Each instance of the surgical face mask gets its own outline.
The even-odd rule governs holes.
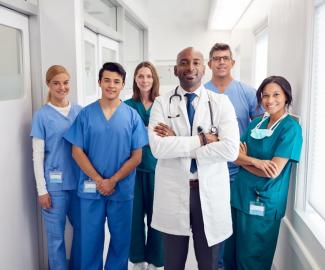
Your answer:
[[[274,130],[268,129],[258,129],[254,128],[251,132],[250,136],[255,139],[262,139],[266,137],[270,137],[273,133]]]
[[[286,113],[281,117],[268,129],[260,129],[260,127],[265,120],[269,118],[269,114],[267,113],[265,113],[261,121],[257,124],[255,128],[251,130],[251,132],[250,136],[255,139],[263,139],[263,138],[272,136],[273,133],[276,128],[279,124],[281,120],[287,116],[287,113]]]

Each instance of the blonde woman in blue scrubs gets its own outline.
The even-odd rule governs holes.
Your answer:
[[[58,65],[54,65],[47,70],[46,77],[46,83],[49,89],[48,102],[37,111],[33,118],[31,134],[33,146],[33,150],[34,172],[36,181],[39,203],[42,208],[42,214],[44,221],[47,234],[48,250],[48,257],[49,265],[51,270],[65,270],[67,269],[76,270],[80,269],[80,203],[76,191],[78,179],[78,168],[72,157],[71,150],[72,146],[63,137],[63,133],[71,126],[81,109],[79,105],[73,104],[68,100],[68,96],[70,89],[70,76],[67,70],[62,66]],[[70,260],[69,266],[67,263],[64,236],[66,218],[67,216],[74,229]]]
[[[226,241],[225,252],[225,270],[267,270],[271,269],[274,254],[281,220],[285,214],[288,190],[292,165],[299,162],[302,144],[302,132],[299,123],[286,112],[292,101],[291,86],[285,78],[278,76],[271,76],[264,80],[256,93],[259,104],[263,106],[266,112],[263,117],[256,118],[251,122],[247,131],[241,138],[240,153],[236,163],[240,166],[240,170],[231,188],[231,199],[233,226],[233,235]]]

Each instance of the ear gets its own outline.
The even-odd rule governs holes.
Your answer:
[[[235,65],[236,61],[234,60],[232,60],[232,67]]]
[[[208,63],[209,68],[211,69],[211,60],[209,60]]]
[[[177,72],[177,66],[175,64],[174,69],[174,74],[177,78],[178,77]]]

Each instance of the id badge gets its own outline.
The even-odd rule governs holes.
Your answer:
[[[264,216],[265,212],[265,207],[263,203],[258,201],[252,201],[250,202],[249,213],[250,215],[263,216]]]
[[[84,187],[83,191],[86,193],[96,193],[96,182],[91,179],[88,179],[84,181]]]
[[[51,171],[49,172],[50,182],[51,183],[61,184],[63,181],[62,172],[57,170],[53,170],[55,171]]]

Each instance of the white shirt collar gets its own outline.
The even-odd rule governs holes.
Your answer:
[[[193,92],[190,93],[195,93],[197,96],[198,97],[202,96],[201,95],[201,93],[203,86],[202,84]],[[181,94],[181,95],[186,96],[184,95],[191,92],[189,92],[185,91],[180,85],[178,89],[180,90]]]

